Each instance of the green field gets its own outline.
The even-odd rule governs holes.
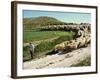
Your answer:
[[[31,32],[24,32],[24,38],[23,36],[24,43],[32,41],[37,41],[42,40],[49,39],[61,36],[69,36],[74,35],[74,32],[70,32],[62,31],[33,31]]]

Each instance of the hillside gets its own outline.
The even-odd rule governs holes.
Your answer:
[[[41,26],[54,25],[63,24],[67,24],[61,21],[56,19],[56,18],[44,16],[41,16],[39,17],[25,18],[23,20],[24,26],[32,26],[37,27]]]

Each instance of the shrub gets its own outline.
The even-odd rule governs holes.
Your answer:
[[[88,57],[87,58],[77,64],[73,65],[71,65],[72,67],[85,66],[90,66],[91,64],[91,59],[92,58]]]

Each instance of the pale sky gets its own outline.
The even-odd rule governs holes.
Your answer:
[[[61,21],[65,22],[69,23],[67,22],[72,23],[70,22],[77,23],[91,23],[91,14],[90,13],[86,13],[72,12],[64,12],[50,11],[45,11],[31,10],[24,10],[23,13],[23,17],[26,18],[35,17],[44,16],[53,17]]]

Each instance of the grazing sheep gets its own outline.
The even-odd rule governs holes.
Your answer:
[[[60,53],[58,52],[63,53],[64,51],[68,52],[82,47],[86,47],[89,43],[90,45],[91,38],[90,37],[90,33],[88,28],[90,28],[90,25],[88,24],[82,24],[78,25],[80,24],[72,25],[74,24],[70,24],[68,25],[59,25],[53,26],[55,29],[60,30],[58,29],[63,30],[69,31],[67,30],[70,30],[76,32],[75,39],[73,40],[62,42],[64,43],[59,44],[54,47],[54,51]]]
[[[65,47],[64,43],[62,43],[57,45],[56,45],[54,49],[55,52],[64,51]]]
[[[73,43],[74,44],[70,44],[70,47],[72,50],[77,49],[77,44]]]
[[[81,40],[79,42],[79,46],[78,47],[80,48],[85,46],[86,39],[85,38],[81,38]]]
[[[86,45],[87,47],[89,43],[90,45],[91,39],[90,37],[86,37],[85,47]]]

